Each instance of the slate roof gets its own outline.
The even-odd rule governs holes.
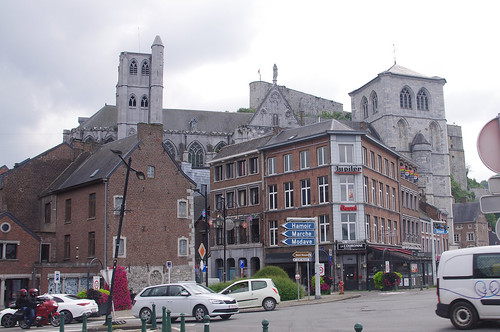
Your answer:
[[[295,141],[299,141],[303,140],[310,139],[316,136],[321,136],[333,131],[340,133],[344,132],[347,133],[358,133],[354,129],[344,124],[339,121],[334,119],[329,120],[320,122],[313,124],[291,129],[284,130],[282,131],[271,139],[269,141],[266,145],[261,148],[263,150],[275,147],[290,142],[291,140]]]
[[[197,120],[197,127],[196,131],[205,132],[228,133],[233,133],[237,127],[247,124],[253,115],[252,113],[225,112],[217,111],[186,110],[180,109],[163,109],[163,129],[166,131],[191,131],[190,122],[193,118]],[[115,127],[117,124],[117,107],[113,105],[106,105],[98,111],[91,117],[76,128],[102,128]]]
[[[464,223],[477,222],[477,219],[480,212],[480,202],[469,202],[467,203],[457,203],[453,204],[453,220],[454,224],[460,223]]]
[[[260,147],[265,145],[272,137],[272,135],[267,135],[258,138],[239,143],[235,144],[228,145],[222,148],[220,151],[210,163],[216,162],[222,159],[229,157],[233,157],[241,154],[247,152],[253,151],[257,151]]]

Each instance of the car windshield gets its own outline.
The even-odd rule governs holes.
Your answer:
[[[194,284],[183,284],[183,285],[190,293],[194,294],[198,294],[215,293],[214,291],[204,285],[198,284],[192,283]]]

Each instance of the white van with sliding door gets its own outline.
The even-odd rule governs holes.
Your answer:
[[[437,291],[438,301],[436,313],[440,317],[449,318],[457,329],[470,329],[474,327],[478,320],[495,320],[500,319],[500,245],[451,250],[444,252],[439,260]]]

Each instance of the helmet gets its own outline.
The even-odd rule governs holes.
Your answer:
[[[23,297],[27,296],[27,290],[25,289],[20,289],[19,294],[19,295]]]
[[[29,290],[29,294],[32,296],[37,296],[38,294],[38,289],[34,288],[33,288]]]

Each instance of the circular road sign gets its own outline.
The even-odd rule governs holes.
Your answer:
[[[500,173],[500,124],[500,120],[498,116],[497,117],[489,121],[481,130],[478,136],[477,145],[478,153],[483,164],[488,168],[496,173]]]

